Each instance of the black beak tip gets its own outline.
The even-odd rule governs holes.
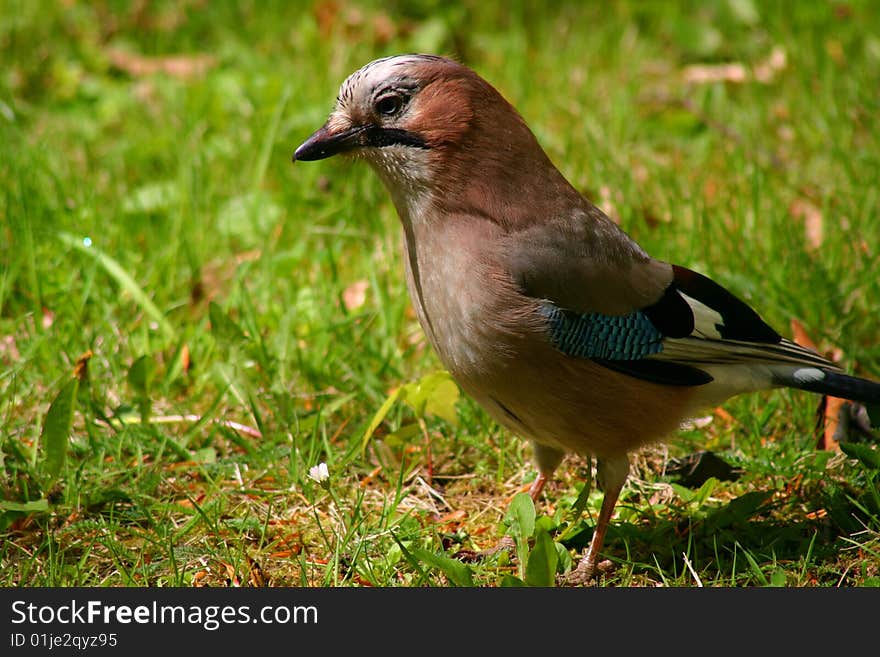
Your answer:
[[[308,141],[297,147],[292,156],[292,162],[295,163],[298,161],[303,161],[308,159],[308,150],[310,145]]]
[[[295,150],[292,159],[293,162],[302,161],[313,161],[329,157],[340,151],[341,140],[338,135],[334,135],[329,133],[326,127],[322,127],[314,133]]]

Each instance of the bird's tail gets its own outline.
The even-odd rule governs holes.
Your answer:
[[[880,383],[838,372],[828,368],[818,367],[801,367],[784,373],[776,372],[778,382],[783,385],[803,390],[868,404],[880,404]]]

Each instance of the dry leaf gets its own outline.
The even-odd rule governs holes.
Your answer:
[[[696,84],[703,84],[719,82],[726,82],[741,83],[745,82],[748,76],[745,66],[739,63],[709,65],[697,64],[687,66],[683,72],[684,82]]]
[[[818,352],[818,348],[807,333],[805,328],[801,322],[797,319],[793,318],[790,323],[794,341],[798,344]]]
[[[817,448],[823,450],[840,451],[839,443],[836,437],[841,412],[847,401],[842,399],[825,395],[817,412],[819,416],[818,420],[822,427],[820,436],[817,442]]]
[[[824,226],[823,217],[821,211],[809,201],[805,199],[796,199],[791,204],[789,208],[789,212],[794,218],[802,220],[804,224],[805,237],[808,247],[813,250],[820,249],[824,240]]]
[[[791,142],[795,139],[796,134],[794,130],[791,126],[787,124],[782,124],[777,129],[777,135],[781,141],[787,142]]]
[[[284,559],[292,557],[298,555],[300,551],[289,549],[287,550],[283,550],[271,553],[269,556],[273,558]]]
[[[87,350],[78,358],[74,368],[74,375],[81,383],[87,380],[88,376],[88,362],[93,357],[93,353],[91,350]]]
[[[817,410],[817,430],[818,434],[817,449],[839,451],[840,447],[835,436],[838,427],[840,413],[846,400],[834,397],[823,395]],[[791,319],[792,334],[795,342],[800,345],[821,353],[815,343],[808,334],[802,323],[796,319]]]
[[[14,363],[20,360],[21,356],[16,344],[15,338],[11,335],[7,335],[0,339],[0,356],[2,356],[4,361]]]
[[[720,186],[718,182],[715,178],[710,177],[705,180],[703,187],[703,198],[709,203],[714,202],[718,197]]]
[[[223,298],[228,289],[237,269],[241,264],[257,260],[261,257],[261,250],[255,249],[237,253],[232,259],[226,258],[214,260],[203,265],[192,285],[190,292],[190,301],[194,306],[207,301],[211,301],[218,297]]]
[[[248,580],[251,587],[266,587],[268,582],[265,575],[259,563],[250,557],[248,555],[247,560],[249,568],[249,575]]]
[[[381,466],[377,466],[379,467],[374,468],[371,472],[360,480],[359,485],[361,488],[365,488],[370,485],[375,478],[380,474],[381,470]]]
[[[225,570],[228,581],[229,586],[234,587],[240,587],[241,585],[239,578],[237,577],[235,568],[233,565],[226,562],[221,562],[221,563]]]
[[[787,58],[786,51],[780,46],[774,46],[767,58],[756,63],[752,68],[751,73],[745,64],[738,62],[734,62],[719,64],[696,64],[685,67],[683,74],[684,82],[698,84],[704,84],[720,82],[743,83],[751,79],[766,84],[772,81],[778,72],[784,70],[787,65]]]
[[[339,7],[337,2],[333,0],[324,0],[316,3],[313,7],[313,11],[320,33],[323,38],[329,38],[332,34],[334,25],[336,24],[339,13]]]
[[[828,55],[839,65],[845,64],[845,53],[842,44],[838,41],[830,38],[825,44],[825,48]]]
[[[346,287],[342,296],[344,306],[348,311],[352,311],[358,309],[365,303],[366,297],[366,292],[368,288],[368,282],[365,280],[359,280]]]
[[[380,13],[374,17],[372,22],[376,43],[382,45],[391,41],[397,35],[397,29],[395,24],[389,15],[384,13]]]
[[[722,420],[724,424],[729,425],[727,426],[734,424],[736,421],[734,417],[727,411],[721,407],[716,407],[714,410],[714,415]]]
[[[135,77],[141,77],[161,73],[173,77],[184,79],[201,76],[216,65],[218,58],[207,54],[149,57],[117,49],[109,49],[108,54],[111,64],[118,69]]]
[[[188,373],[190,368],[191,364],[190,352],[187,344],[183,344],[181,348],[180,356],[181,366],[183,373]]]
[[[765,84],[771,82],[777,73],[785,69],[787,62],[787,56],[785,50],[779,46],[775,46],[766,60],[764,60],[755,65],[753,72],[756,80]]]

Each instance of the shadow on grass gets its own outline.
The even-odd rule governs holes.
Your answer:
[[[823,513],[807,516],[807,512],[782,512],[771,491],[755,491],[744,494],[718,509],[690,511],[685,507],[670,508],[670,517],[649,516],[641,523],[617,522],[609,527],[602,553],[613,560],[625,559],[631,562],[636,572],[650,571],[654,574],[682,573],[684,553],[697,573],[716,573],[723,577],[755,575],[757,582],[777,567],[809,560],[810,567],[833,569],[840,557],[843,537],[848,537],[876,521],[876,515],[867,499],[854,499],[840,491],[821,496],[817,501]],[[566,547],[584,551],[593,533],[592,520],[581,520],[579,530],[563,542]]]

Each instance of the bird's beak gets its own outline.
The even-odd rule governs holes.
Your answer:
[[[419,134],[396,128],[385,128],[372,124],[359,125],[343,129],[331,129],[329,121],[297,148],[293,156],[293,161],[312,161],[322,159],[357,148],[374,147],[378,148],[398,145],[424,149],[430,148],[428,144]]]
[[[359,147],[368,145],[367,132],[371,126],[356,126],[341,130],[333,131],[325,125],[312,134],[308,139],[297,148],[293,156],[293,161],[311,161],[323,159]]]

